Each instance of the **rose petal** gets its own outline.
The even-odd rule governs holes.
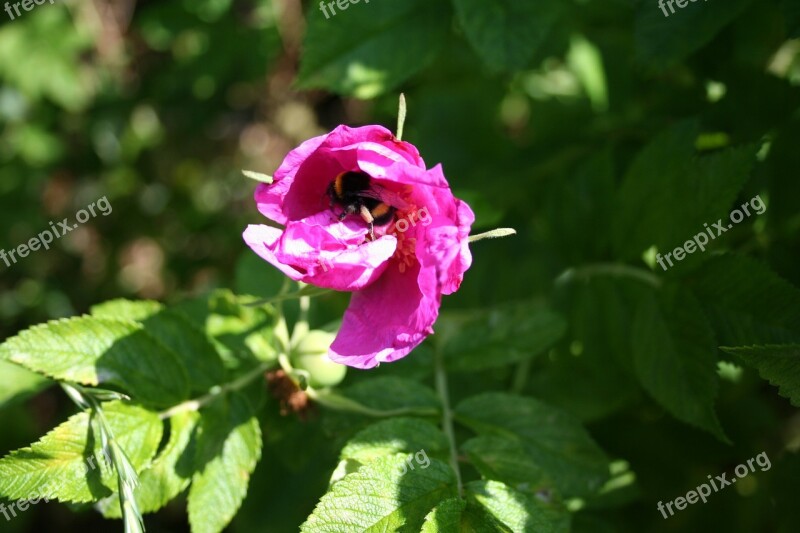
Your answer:
[[[337,148],[343,148],[372,149],[380,152],[394,161],[397,156],[401,156],[406,162],[421,168],[426,167],[415,146],[404,141],[400,141],[386,128],[376,125],[370,125],[354,128],[342,125],[333,130],[324,143],[324,147]]]
[[[442,171],[441,165],[437,165],[429,170],[401,163],[381,164],[387,162],[379,160],[381,156],[372,150],[358,150],[358,167],[369,175],[378,180],[404,186],[420,186],[435,187],[452,196],[446,179]]]
[[[426,234],[418,239],[417,256],[423,265],[436,266],[440,292],[446,295],[457,291],[463,279],[463,275],[471,266],[472,258],[469,246],[468,237],[471,225],[474,221],[474,214],[466,203],[456,200],[456,208],[457,216],[456,220],[443,222],[441,217],[433,217],[433,221],[422,230]]]
[[[243,238],[250,248],[254,251],[261,257],[276,267],[293,280],[300,281],[304,274],[293,267],[279,262],[275,257],[274,249],[282,234],[282,230],[268,226],[262,225],[248,225],[243,234]]]
[[[300,220],[330,208],[330,203],[326,193],[331,182],[340,172],[359,170],[359,158],[363,158],[369,168],[382,175],[387,173],[378,169],[383,165],[396,167],[390,174],[390,180],[397,181],[402,179],[397,174],[403,168],[415,168],[424,181],[425,171],[424,162],[413,145],[395,139],[391,132],[380,126],[366,126],[358,128],[339,126],[330,134],[307,141],[289,154],[274,176],[273,184],[261,184],[256,191],[256,202],[262,214],[279,224],[285,224],[290,220]],[[414,182],[415,178],[410,176],[408,180]]]
[[[283,204],[283,199],[294,182],[298,170],[310,155],[314,153],[329,135],[323,135],[307,140],[289,153],[274,174],[272,184],[259,184],[255,192],[255,198],[259,211],[268,218],[279,224],[284,224],[288,221],[284,213]]]
[[[417,266],[404,272],[400,271],[395,263],[391,263],[387,269],[377,281],[365,289],[354,294],[344,316],[341,328],[329,351],[329,356],[333,361],[362,369],[371,368],[382,362],[392,362],[405,356],[433,332],[432,326],[438,316],[440,300],[436,293],[436,282],[435,271]]]
[[[278,268],[292,279],[324,288],[343,291],[360,290],[374,282],[386,268],[388,259],[393,255],[397,244],[396,237],[386,236],[371,242],[363,242],[363,235],[358,244],[345,240],[342,236],[349,237],[358,233],[352,230],[331,232],[328,227],[302,222],[290,222],[284,231],[261,225],[250,225],[244,233],[245,242],[263,258]],[[345,228],[346,224],[337,222],[335,226]]]

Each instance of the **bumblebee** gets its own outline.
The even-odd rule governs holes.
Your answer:
[[[347,216],[358,213],[369,226],[370,237],[374,240],[374,226],[383,226],[388,224],[393,220],[396,208],[382,200],[377,185],[373,184],[369,175],[362,172],[350,171],[339,174],[328,187],[327,192],[331,206],[338,205],[344,209],[338,216],[339,220],[344,220]]]

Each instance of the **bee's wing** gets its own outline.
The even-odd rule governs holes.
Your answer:
[[[404,209],[409,206],[408,202],[402,199],[400,195],[381,185],[373,182],[369,191],[365,191],[365,195],[383,202],[398,209]]]

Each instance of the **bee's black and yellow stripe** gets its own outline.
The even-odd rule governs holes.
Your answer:
[[[337,176],[331,186],[336,198],[342,198],[344,191],[344,178],[345,172]]]
[[[374,219],[373,224],[377,226],[382,226],[390,222],[395,212],[395,208],[383,202],[380,202],[373,207],[368,206],[370,213]]]
[[[340,214],[340,220],[350,214],[361,213],[362,218],[371,226],[382,226],[388,224],[394,218],[395,208],[379,199],[376,192],[371,189],[371,180],[370,176],[362,172],[349,171],[338,174],[328,187],[327,193],[331,201],[331,205],[338,204],[344,208],[344,212]]]

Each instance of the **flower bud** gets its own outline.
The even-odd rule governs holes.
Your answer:
[[[290,358],[292,364],[295,368],[307,371],[310,375],[310,385],[315,388],[331,387],[339,384],[345,377],[347,367],[329,360],[328,350],[336,334],[318,330],[312,330],[299,341],[292,351]]]

